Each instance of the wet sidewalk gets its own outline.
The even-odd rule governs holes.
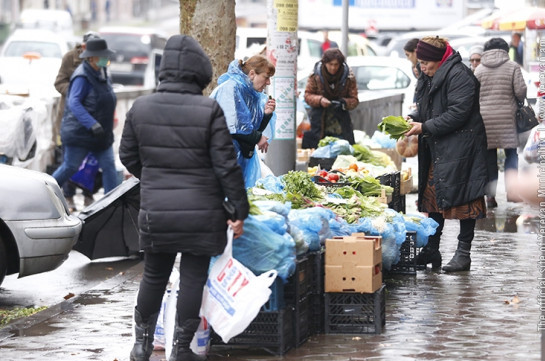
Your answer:
[[[536,234],[538,227],[538,209],[507,202],[499,195],[500,207],[489,214],[489,218],[479,221],[473,246],[471,271],[457,274],[446,274],[429,269],[416,272],[416,276],[404,275],[386,277],[386,325],[382,334],[340,335],[315,335],[298,348],[292,349],[282,357],[275,356],[263,350],[229,350],[213,347],[208,360],[313,360],[382,360],[389,361],[418,360],[541,360],[540,334],[537,328],[539,320],[538,288],[540,243]],[[140,263],[123,274],[119,274],[87,292],[31,317],[0,329],[0,352],[2,360],[119,360],[127,360],[132,343],[132,312],[143,264]],[[446,221],[441,250],[446,263],[456,248],[457,221]],[[163,351],[156,351],[152,357],[154,361],[165,360]],[[406,198],[409,206],[414,203],[414,194]]]

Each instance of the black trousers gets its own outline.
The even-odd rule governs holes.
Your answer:
[[[467,243],[471,243],[474,237],[474,231],[476,223],[476,219],[459,219],[460,225],[460,229],[458,237],[459,241]],[[439,249],[439,243],[445,221],[441,213],[434,213],[429,213],[429,217],[435,220],[439,225],[436,230],[435,234],[429,237],[428,245],[432,248]]]
[[[180,267],[180,286],[177,303],[178,324],[182,325],[185,320],[190,319],[198,318],[202,299],[203,288],[207,280],[210,261],[210,256],[198,256],[187,253],[183,253],[181,258]],[[143,277],[140,286],[138,294],[136,307],[145,320],[151,315],[160,311],[161,303],[177,254],[175,253],[157,253],[145,252],[145,265]]]

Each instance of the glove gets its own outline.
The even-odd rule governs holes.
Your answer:
[[[91,132],[92,131],[94,136],[97,136],[95,137],[101,136],[105,134],[105,132],[103,128],[100,123],[96,122],[91,128]]]

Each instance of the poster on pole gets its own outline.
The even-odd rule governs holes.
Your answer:
[[[298,41],[297,35],[298,17],[298,0],[269,0],[269,5],[268,25],[267,56],[275,66],[275,74],[272,79],[270,93],[276,100],[276,112],[277,118],[274,139],[282,140],[295,139],[296,117],[296,107],[295,88],[296,84]]]

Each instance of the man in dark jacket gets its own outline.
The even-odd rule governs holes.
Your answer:
[[[243,221],[248,215],[249,207],[241,169],[238,165],[232,141],[222,109],[214,99],[203,96],[202,91],[210,82],[212,75],[212,65],[197,41],[188,36],[174,35],[167,42],[161,62],[157,92],[137,99],[127,114],[120,146],[120,159],[129,171],[141,181],[141,201],[139,217],[140,245],[145,252],[145,268],[135,308],[135,329],[136,341],[131,352],[131,360],[148,360],[153,349],[153,335],[162,299],[177,253],[182,252],[180,267],[180,288],[177,306],[177,323],[171,360],[197,360],[189,346],[200,321],[199,317],[203,288],[207,278],[210,258],[223,252],[226,245],[227,224],[232,226],[236,237],[242,233]],[[225,197],[236,210],[233,220],[228,220],[223,204]]]

